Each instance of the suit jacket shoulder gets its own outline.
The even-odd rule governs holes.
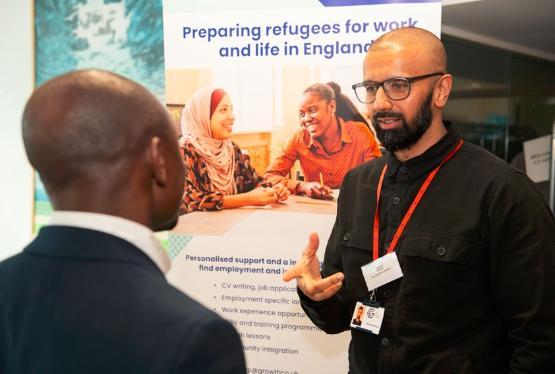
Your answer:
[[[244,360],[238,335],[230,324],[169,284],[155,264],[141,251],[125,240],[100,232],[77,228],[51,226],[42,229],[37,238],[21,253],[0,264],[0,355],[0,373],[108,372],[129,373],[155,373],[178,372],[179,368],[199,368],[198,372],[231,373],[244,372]],[[219,356],[226,366],[219,366]],[[219,352],[212,347],[221,348]]]

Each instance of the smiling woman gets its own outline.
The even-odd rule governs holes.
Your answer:
[[[232,208],[250,205],[266,205],[287,199],[289,192],[283,185],[273,185],[269,182],[262,183],[262,179],[257,176],[248,156],[243,154],[235,143],[230,140],[235,119],[232,102],[228,94],[222,89],[205,88],[196,92],[184,108],[182,113],[181,124],[182,129],[181,150],[186,169],[186,177],[181,207],[182,214],[198,210],[220,210],[224,208]]]
[[[301,194],[316,198],[326,198],[330,192],[330,188],[339,188],[346,173],[353,168],[374,158],[382,155],[373,134],[356,108],[348,98],[340,92],[340,88],[334,81],[327,84],[317,83],[306,88],[301,96],[298,109],[300,128],[284,145],[282,154],[275,159],[268,167],[265,174],[266,180],[276,183],[284,183],[292,193]],[[298,159],[305,177],[305,181],[298,181],[288,178],[289,171]]]

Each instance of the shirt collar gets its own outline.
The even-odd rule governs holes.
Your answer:
[[[341,146],[346,143],[351,143],[352,141],[351,135],[349,133],[346,127],[345,122],[341,117],[336,116],[338,125],[340,130],[341,141],[339,150],[340,148],[341,150]],[[307,147],[318,147],[323,149],[321,145],[318,141],[311,138],[309,133],[305,130],[306,141]]]
[[[147,255],[158,267],[163,273],[167,273],[172,265],[169,257],[152,230],[145,226],[136,222],[119,217],[110,215],[89,212],[69,211],[55,211],[50,218],[49,225],[78,227],[103,232],[123,239],[131,243]]]
[[[396,175],[403,165],[411,179],[417,179],[440,163],[443,159],[457,144],[461,138],[461,137],[457,130],[449,122],[445,121],[443,124],[447,130],[447,132],[441,139],[422,154],[416,157],[410,159],[404,162],[397,160],[393,152],[389,152],[387,156],[387,163],[388,165],[387,176],[392,177]]]

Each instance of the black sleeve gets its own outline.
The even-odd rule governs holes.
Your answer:
[[[328,334],[340,333],[349,329],[349,322],[351,319],[354,308],[354,304],[348,302],[346,293],[345,280],[342,288],[333,296],[329,299],[317,302],[311,300],[307,297],[298,289],[298,293],[301,301],[302,308],[314,324]],[[341,251],[340,242],[338,238],[338,221],[336,220],[328,241],[326,248],[322,270],[322,277],[326,277],[338,272],[344,272],[341,256]],[[340,195],[338,206],[338,213],[342,208],[342,199]]]
[[[540,373],[555,373],[555,221],[553,215],[534,184],[522,173],[514,171],[492,188],[488,216],[491,257],[491,279],[493,296],[499,312],[507,323],[508,335],[513,347],[513,356],[511,362],[511,373],[535,372]]]

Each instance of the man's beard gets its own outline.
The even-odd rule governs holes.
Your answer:
[[[393,152],[399,150],[406,149],[415,144],[422,136],[431,125],[432,116],[431,104],[433,93],[431,91],[420,107],[413,122],[408,125],[402,114],[397,112],[377,112],[373,115],[372,120],[376,134],[381,143],[388,151]],[[383,117],[396,118],[400,119],[402,126],[399,128],[385,130],[381,128],[378,119]]]

